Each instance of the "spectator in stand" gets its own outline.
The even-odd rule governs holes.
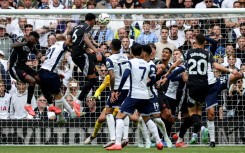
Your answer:
[[[141,32],[141,33],[137,39],[136,42],[142,45],[146,45],[150,43],[154,43],[158,42],[158,39],[156,34],[150,31],[150,21],[145,20],[143,23],[143,30],[145,31]]]
[[[237,0],[240,2],[241,8],[245,8],[245,1],[243,0]]]
[[[189,9],[193,8],[193,1],[191,0],[184,0],[184,4],[183,2],[184,6],[184,8]]]
[[[109,46],[105,43],[101,43],[99,46],[99,48],[101,48],[103,50],[103,54],[109,50]]]
[[[229,65],[228,60],[228,56],[233,55],[231,54],[235,54],[235,52],[234,48],[232,44],[228,44],[227,46],[226,44],[226,55],[224,57],[224,63],[221,64],[226,67]],[[235,68],[236,66],[239,70],[240,68],[242,63],[240,58],[236,58]]]
[[[111,52],[108,51],[103,54],[105,55],[103,56],[108,57],[112,55]]]
[[[179,20],[176,20],[176,24],[178,28],[178,37],[182,37],[184,40],[185,36],[185,30],[190,28],[188,25],[188,28],[185,24],[185,20],[181,19],[177,19]]]
[[[72,8],[73,9],[82,9],[86,8],[83,4],[81,0],[74,0],[74,2]]]
[[[61,4],[60,0],[52,0],[51,4],[49,4],[49,8],[52,9],[64,9],[65,8],[63,4],[62,6],[62,2]]]
[[[43,95],[42,95],[38,97],[37,102],[37,106],[34,110],[36,114],[35,118],[34,116],[35,119],[46,120],[54,120],[56,117],[54,112],[49,112],[48,110],[47,101]]]
[[[166,0],[166,4],[167,8],[183,8],[184,6],[183,5],[183,1],[185,0]]]
[[[13,119],[24,119],[26,118],[28,114],[24,107],[26,105],[27,97],[27,84],[20,82],[16,82],[16,84],[17,92],[14,94],[12,96],[10,108],[10,118]],[[36,100],[33,95],[33,97],[31,101],[32,108],[36,108],[37,107]]]
[[[174,44],[177,48],[183,45],[185,40],[184,39],[184,38],[179,36],[178,33],[178,26],[176,25],[172,25],[170,28],[169,34],[170,32],[170,34],[168,38],[168,41]]]
[[[142,5],[143,8],[155,9],[153,8],[157,9],[158,7],[159,9],[162,8],[166,8],[167,7],[165,3],[166,2],[164,2],[160,0],[148,0],[150,1],[145,1]]]
[[[33,25],[29,24],[26,24],[24,27],[24,36],[27,36],[28,37],[31,31],[32,33],[33,30]]]
[[[137,0],[120,0],[119,2],[119,6],[124,9],[132,9],[137,8],[135,7],[139,5],[139,1]]]
[[[241,36],[245,37],[245,22],[244,22],[242,23],[241,23],[239,27],[234,29],[233,28],[232,37],[234,40],[236,39],[240,36]]]
[[[110,42],[111,42],[114,36],[114,32],[108,28],[104,25],[99,23],[99,28],[98,30],[94,30],[92,35],[94,42],[92,43],[98,47],[101,43],[105,43],[109,46],[110,46]]]
[[[130,48],[133,44],[134,43],[134,39],[131,39],[124,27],[123,28],[119,28],[116,33],[115,38],[121,40],[121,42],[124,37],[129,37],[130,45],[129,44]],[[140,35],[140,31],[139,30],[135,28],[135,32],[139,32]]]
[[[10,38],[8,33],[6,33],[6,26],[4,25],[0,25],[0,48],[4,53],[6,59],[8,59],[10,55],[10,50],[13,43],[12,39]]]
[[[50,9],[49,6],[49,0],[41,0],[41,6],[39,6],[39,9]]]
[[[1,1],[1,5],[0,9],[15,9],[15,8],[10,6],[10,4],[9,0],[3,0]]]
[[[98,2],[96,6],[96,9],[109,9],[110,5],[110,0],[102,0]]]
[[[76,112],[74,113],[79,112],[80,112],[80,105],[76,103],[73,99],[73,96],[72,95],[68,95],[66,96],[65,97],[65,98],[68,103],[72,109],[74,111]],[[64,110],[64,117],[66,118],[70,118],[70,113],[66,110]]]
[[[23,3],[24,8],[27,9],[32,9],[36,7],[32,7],[33,5],[37,7],[37,3],[32,5],[32,0],[22,0],[24,1],[20,0],[19,0],[18,5],[21,5]]]
[[[197,9],[202,8],[218,8],[218,7],[214,2],[213,0],[203,0],[203,1],[197,4],[196,4],[195,8]]]
[[[89,0],[91,1],[87,1],[87,9],[95,9],[97,5],[96,1],[94,0]]]
[[[8,60],[5,59],[4,53],[1,49],[0,51],[0,63],[4,66],[4,70],[7,71],[7,66]]]
[[[77,99],[81,91],[79,90],[79,86],[78,81],[72,78],[71,78],[68,83],[68,88],[66,92],[65,97],[67,95],[71,95],[72,96],[74,101],[77,102]],[[81,105],[80,103],[79,105]]]
[[[155,33],[158,39],[160,38],[161,25],[159,24],[158,24],[157,20],[154,20],[158,18],[156,17],[158,16],[152,15],[149,16],[150,22],[150,31],[151,33]]]
[[[185,33],[185,41],[183,45],[178,48],[181,49],[183,52],[184,53],[190,49],[192,48],[192,40],[193,36],[192,38],[193,32],[193,30],[189,29],[184,31]]]
[[[243,64],[244,62],[245,64],[245,37],[243,36],[241,36],[237,38],[237,40],[238,48],[236,48],[236,52],[234,53],[236,53],[236,57],[241,59]]]
[[[236,0],[223,0],[221,7],[222,8],[235,8],[233,6],[235,1],[236,3],[236,1],[239,2]]]
[[[128,37],[124,37],[121,41],[122,43],[121,52],[124,53],[130,53],[131,50],[130,49],[129,44],[130,46],[130,41]]]
[[[22,36],[22,37],[24,36],[24,32],[25,26],[27,23],[27,19],[25,18],[20,18],[18,19],[18,23],[17,25],[13,24],[10,24],[15,27],[12,27],[12,35],[11,37],[13,40],[14,43],[18,37]]]
[[[5,87],[4,81],[0,80],[0,119],[8,119],[9,117],[9,112],[10,110],[9,111],[11,100],[11,95],[6,92]]]
[[[96,101],[95,99],[91,97],[87,97],[86,100],[86,107],[85,107],[83,112],[86,113],[85,116],[85,117],[90,119],[93,118],[94,118],[94,119],[99,117],[100,113],[102,110],[101,108],[96,106]]]
[[[161,32],[161,37],[160,41],[159,41],[155,43],[156,49],[156,53],[155,58],[160,59],[161,59],[162,55],[162,53],[163,49],[167,47],[171,49],[172,50],[176,49],[176,46],[172,43],[168,41],[169,28],[165,27],[162,27]]]
[[[236,60],[236,56],[233,54],[231,54],[227,56],[228,61],[227,59],[228,64],[229,65],[225,67],[233,70],[234,70],[234,69],[238,71],[240,69],[235,66]]]

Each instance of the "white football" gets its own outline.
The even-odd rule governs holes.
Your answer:
[[[101,13],[98,17],[98,22],[104,25],[107,25],[111,20],[111,18],[109,14],[107,13]]]

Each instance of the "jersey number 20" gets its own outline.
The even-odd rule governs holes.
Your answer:
[[[202,75],[206,75],[207,73],[207,65],[208,65],[206,60],[202,59],[198,60],[198,61],[194,59],[191,59],[188,61],[189,69],[188,73],[191,74],[195,74],[193,75],[197,74]]]

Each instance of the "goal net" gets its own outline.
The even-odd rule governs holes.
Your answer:
[[[95,25],[92,34],[94,46],[102,48],[105,56],[110,56],[110,41],[114,38],[118,38],[122,40],[122,52],[130,54],[130,47],[133,41],[141,44],[156,43],[161,44],[156,46],[156,58],[161,59],[162,57],[161,53],[165,42],[162,41],[163,37],[161,29],[168,27],[167,40],[171,45],[165,46],[173,50],[179,48],[184,52],[192,47],[193,39],[196,34],[201,33],[215,41],[215,43],[207,42],[207,50],[213,49],[216,62],[225,66],[245,72],[245,13],[244,9],[221,9],[216,11],[215,9],[187,10],[149,10],[126,10],[97,10],[91,11],[97,15],[102,12],[108,12],[111,16],[111,22],[106,26]],[[47,105],[45,98],[41,96],[41,91],[37,85],[32,104],[34,108],[40,108],[40,111],[36,111],[37,116],[31,117],[25,112],[24,107],[25,102],[22,98],[26,95],[27,85],[23,84],[18,84],[14,79],[8,80],[1,73],[1,79],[4,80],[6,90],[12,97],[11,103],[6,102],[4,99],[0,99],[0,144],[21,145],[83,145],[86,138],[90,136],[93,131],[96,120],[105,121],[102,126],[96,138],[92,141],[92,145],[99,145],[107,143],[110,140],[107,125],[105,119],[101,113],[104,109],[109,92],[109,87],[106,87],[104,91],[95,100],[94,96],[96,91],[108,73],[106,66],[102,63],[96,63],[98,82],[92,89],[87,96],[86,100],[80,103],[78,107],[82,113],[81,117],[72,119],[65,109],[66,122],[63,124],[58,124],[56,120],[56,116],[50,112],[42,111]],[[86,13],[90,13],[90,10],[59,10],[61,11],[52,10],[48,11],[44,10],[0,10],[0,60],[1,64],[8,75],[6,64],[9,57],[12,44],[23,39],[32,31],[37,31],[40,35],[39,44],[35,47],[45,56],[46,52],[56,41],[56,37],[60,35],[66,36],[74,26],[84,22],[84,17]],[[224,91],[219,96],[219,105],[215,107],[215,135],[217,144],[241,145],[245,143],[245,117],[245,80],[241,79]],[[63,92],[66,99],[72,107],[77,107],[77,98],[81,91],[87,80],[77,66],[73,63],[69,52],[67,52],[58,71],[64,75],[63,84]],[[134,122],[129,124],[129,143],[133,145],[137,145],[138,139],[137,126]],[[34,54],[29,54],[27,65],[31,66],[34,70],[39,70],[43,60],[38,60]],[[182,116],[178,116],[178,112],[176,112],[176,122],[173,126],[171,136],[179,131],[180,126],[182,122]],[[202,116],[202,125],[207,127],[207,117],[204,104]],[[193,130],[191,127],[185,136],[185,143],[189,142]],[[149,31],[149,34],[153,33],[153,37],[138,37],[145,31]],[[220,77],[223,73],[213,70],[216,77]],[[126,31],[127,39],[120,33]],[[199,133],[198,138],[201,145],[201,137]],[[148,23],[148,27],[143,26]]]

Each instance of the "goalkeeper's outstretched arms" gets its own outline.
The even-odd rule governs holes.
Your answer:
[[[102,92],[105,88],[110,86],[110,75],[107,75],[104,79],[103,83],[101,84],[97,90],[96,90],[94,95],[93,98],[98,99],[100,99],[100,96]]]

